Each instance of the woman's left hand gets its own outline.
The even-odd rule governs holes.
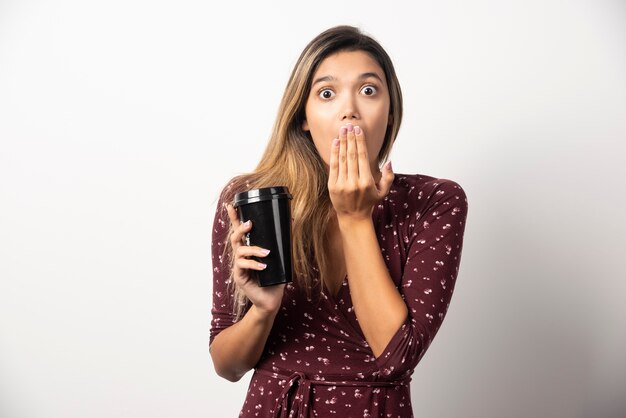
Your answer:
[[[394,177],[390,162],[384,166],[379,182],[375,181],[371,170],[364,133],[359,127],[350,124],[340,129],[339,138],[334,139],[331,148],[329,165],[330,169],[328,187],[331,201],[338,217],[345,217],[357,220],[366,219],[371,219],[373,207],[381,199],[389,193]]]

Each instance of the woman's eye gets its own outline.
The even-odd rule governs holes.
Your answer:
[[[362,91],[365,95],[370,96],[376,93],[376,88],[373,86],[367,86],[363,87]]]
[[[333,97],[334,93],[329,89],[323,89],[323,90],[319,92],[319,96],[324,99],[329,99]]]

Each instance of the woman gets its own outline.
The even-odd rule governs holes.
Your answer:
[[[450,302],[460,262],[467,207],[465,192],[455,181],[422,175],[394,174],[390,163],[385,163],[398,132],[402,116],[402,95],[390,57],[376,41],[350,26],[338,26],[321,33],[307,45],[298,60],[287,84],[269,144],[255,172],[232,179],[220,195],[213,228],[213,301],[209,348],[218,375],[235,382],[251,369],[255,369],[240,417],[266,416],[329,417],[333,416],[412,417],[409,382],[413,371],[439,329]],[[243,245],[243,236],[255,226],[239,221],[231,203],[235,194],[243,190],[285,184],[292,194],[294,283],[261,288],[251,277],[251,270],[262,270],[265,265],[249,258],[268,256],[263,248]]]

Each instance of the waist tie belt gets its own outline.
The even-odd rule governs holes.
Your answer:
[[[255,369],[255,372],[265,376],[286,380],[287,383],[279,395],[274,408],[274,418],[309,418],[310,396],[312,386],[338,386],[361,387],[393,387],[401,385],[408,385],[411,380],[410,376],[402,380],[394,381],[340,381],[312,380],[308,379],[304,373],[297,371],[288,376],[262,369]],[[296,386],[295,395],[292,400],[291,409],[289,407],[290,395],[295,391],[291,390]]]

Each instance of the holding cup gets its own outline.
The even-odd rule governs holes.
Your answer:
[[[280,186],[255,189],[235,194],[233,205],[237,211],[241,222],[252,221],[252,229],[245,236],[246,245],[258,246],[262,248],[270,250],[269,255],[261,260],[256,257],[250,257],[257,261],[265,263],[267,267],[263,270],[254,272],[257,276],[260,287],[292,282],[291,233],[291,217],[290,202],[292,198],[287,187]]]

